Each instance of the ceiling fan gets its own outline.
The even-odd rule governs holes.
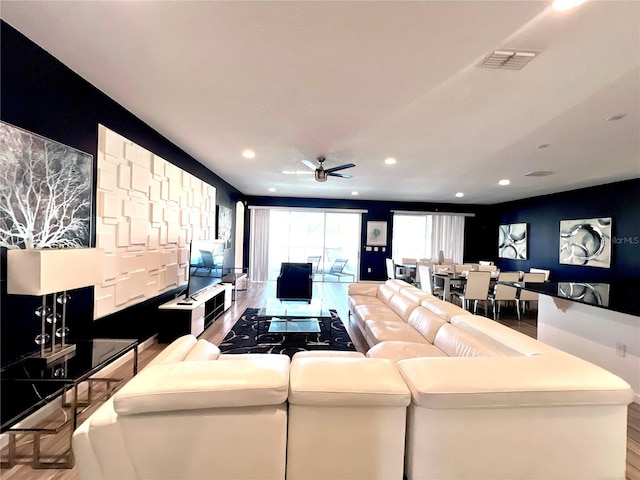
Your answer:
[[[325,182],[328,176],[332,176],[344,178],[352,178],[352,176],[347,174],[337,173],[335,172],[345,169],[355,167],[356,165],[352,163],[342,165],[326,169],[323,168],[323,162],[325,161],[325,157],[320,156],[316,158],[320,166],[317,167],[311,162],[307,160],[302,160],[302,163],[315,172],[315,180],[319,182]]]

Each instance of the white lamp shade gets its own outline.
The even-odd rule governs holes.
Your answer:
[[[104,249],[96,248],[69,248],[65,249],[13,249],[7,251],[7,293],[38,296],[99,284],[103,282],[104,256]]]

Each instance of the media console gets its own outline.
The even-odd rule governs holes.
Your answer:
[[[228,284],[217,284],[195,294],[190,298],[179,297],[159,306],[158,343],[169,343],[181,336],[187,334],[199,335],[219,316],[231,306],[233,285]]]

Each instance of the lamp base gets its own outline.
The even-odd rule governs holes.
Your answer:
[[[34,355],[33,358],[43,361],[48,365],[64,357],[72,356],[76,350],[76,344],[64,344],[62,345],[55,345],[53,351],[47,351],[42,354],[40,352]]]

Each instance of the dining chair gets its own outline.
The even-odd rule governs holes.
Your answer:
[[[492,272],[497,270],[497,266],[493,265],[483,265],[481,262],[478,267],[478,271],[481,271]]]
[[[436,286],[432,277],[432,269],[430,265],[418,263],[417,268],[418,273],[417,274],[420,278],[420,289],[439,298],[443,298],[444,294],[444,288],[441,286]]]
[[[549,280],[550,275],[551,271],[546,269],[532,268],[530,268],[529,272],[532,273],[542,273],[545,275],[544,280],[546,282],[550,281]]]
[[[525,308],[527,304],[533,301],[538,301],[538,293],[533,292],[526,290],[520,290],[519,300],[521,304],[521,310],[523,313],[527,310]],[[522,279],[524,283],[544,283],[545,279],[545,273],[525,273]]]
[[[485,309],[485,317],[487,314],[487,308],[489,287],[491,279],[491,276],[489,272],[471,272],[468,273],[466,282],[463,293],[458,295],[461,301],[461,304],[464,309],[470,311],[468,307],[468,302],[472,300],[474,301],[473,313],[476,314],[478,301],[484,301]]]
[[[498,319],[500,311],[500,306],[502,302],[514,302],[516,309],[518,323],[521,319],[520,310],[520,305],[517,296],[518,289],[516,287],[504,284],[505,283],[515,283],[519,281],[519,272],[500,272],[498,279],[493,292],[488,296],[492,304],[493,314],[494,321]]]
[[[471,265],[469,264],[454,264],[454,272],[458,274],[459,274],[466,270],[467,271],[471,270]]]
[[[433,263],[429,260],[421,259],[419,259],[416,264],[416,276],[415,280],[417,285],[419,286],[422,280],[422,279],[419,268],[417,268],[421,265],[431,267],[431,271],[433,271],[432,267]],[[431,277],[430,277],[426,280],[431,281],[432,281]]]
[[[417,281],[416,276],[416,269],[417,259],[408,257],[402,257],[401,261],[401,265],[400,265],[395,268],[401,268],[404,275],[411,279],[412,283]]]
[[[401,268],[397,265],[395,263],[392,258],[386,258],[385,260],[386,268],[388,279],[393,279],[408,280],[408,276],[404,274]]]

